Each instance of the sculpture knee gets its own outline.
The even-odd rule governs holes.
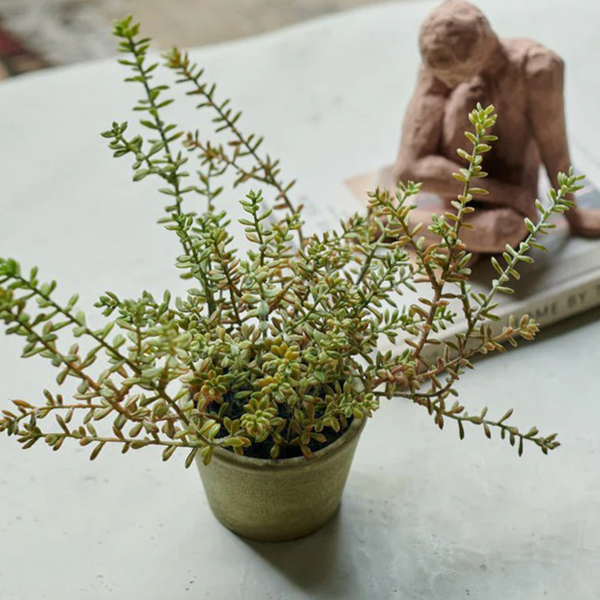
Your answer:
[[[401,182],[406,183],[409,181],[418,181],[416,170],[414,162],[400,157],[396,163],[394,167],[393,174],[395,183]]]

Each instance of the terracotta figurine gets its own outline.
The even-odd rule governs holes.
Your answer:
[[[444,212],[463,186],[451,177],[460,167],[456,149],[465,146],[464,132],[471,127],[466,115],[479,103],[495,105],[499,117],[493,132],[499,138],[483,164],[490,177],[477,183],[487,189],[490,195],[475,199],[477,210],[468,217],[475,230],[463,230],[462,237],[469,250],[476,253],[492,253],[502,251],[506,244],[516,245],[528,234],[522,220],[526,216],[535,221],[537,213],[534,203],[538,193],[538,178],[540,166],[545,168],[554,187],[558,171],[567,172],[571,164],[566,131],[563,94],[564,64],[558,56],[540,44],[526,39],[499,39],[480,10],[468,2],[460,0],[447,0],[425,20],[420,35],[420,48],[423,61],[416,89],[405,118],[399,155],[392,172],[395,182],[412,180],[423,182],[423,190],[434,193],[442,201],[434,206],[420,206],[412,213],[415,221],[430,222],[432,212]],[[566,214],[573,235],[600,237],[600,211],[575,208]]]

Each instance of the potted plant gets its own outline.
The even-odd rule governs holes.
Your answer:
[[[90,448],[93,461],[107,445],[119,445],[123,453],[153,446],[161,448],[163,461],[185,452],[185,467],[197,462],[213,512],[228,527],[245,536],[265,540],[295,539],[323,525],[337,509],[359,436],[382,398],[402,397],[424,407],[440,428],[454,421],[462,438],[468,424],[482,429],[489,438],[495,429],[522,453],[525,443],[535,444],[545,453],[559,446],[555,434],[543,437],[536,428],[523,432],[509,422],[512,409],[499,418],[469,413],[456,399],[456,381],[471,366],[471,358],[535,336],[537,325],[526,316],[494,335],[489,327],[496,293],[510,293],[510,283],[538,237],[550,228],[549,216],[566,211],[581,178],[562,174],[546,208],[538,202],[539,222],[525,221],[530,235],[516,248],[507,248],[503,264],[492,258],[498,276],[485,296],[470,293],[470,257],[460,239],[464,216],[473,210],[472,198],[486,192],[474,184],[483,177],[482,157],[495,139],[489,132],[496,120],[493,107],[477,107],[469,116],[474,129],[466,133],[471,151],[458,150],[466,165],[455,176],[465,187],[453,205],[455,210],[437,218],[429,229],[438,241],[426,247],[419,228],[408,225],[418,183],[401,184],[396,195],[379,189],[370,195],[371,216],[356,215],[322,236],[303,234],[301,208],[289,197],[292,185],[281,181],[279,163],[262,152],[262,139],[241,132],[239,118],[184,53],[174,49],[165,56],[165,64],[202,108],[213,111],[217,131],[225,135],[224,144],[207,141],[198,132],[186,134],[164,119],[167,87],[152,82],[157,64],[148,61],[149,40],[138,37],[139,26],[128,17],[115,26],[124,60],[144,94],[136,108],[150,137],[129,133],[127,123],[115,123],[104,135],[115,155],[132,159],[135,181],[154,176],[168,200],[162,225],[178,237],[182,251],[175,263],[191,286],[185,297],[173,299],[168,291],[159,300],[145,291],[138,299],[123,299],[109,291],[96,304],[107,320],[100,330],[89,327],[75,295],[64,305],[55,299],[56,282],[42,283],[35,268],[26,273],[14,259],[0,259],[0,316],[8,333],[24,337],[23,357],[42,356],[58,369],[57,384],[73,379],[78,386],[72,400],[45,390],[45,405],[14,399],[12,409],[3,411],[0,429],[27,448],[42,440],[55,451],[70,439]],[[246,216],[240,221],[251,249],[243,254],[237,249],[225,208],[219,206],[220,178],[233,174],[235,187],[251,181],[265,191],[249,191],[241,203]],[[460,298],[469,330],[446,345],[441,359],[431,363],[423,350],[438,342],[435,335],[457,316],[447,308],[451,298]],[[398,308],[398,292],[424,281],[431,286],[431,296]],[[376,350],[381,337],[406,346],[399,354]],[[199,180],[191,178],[189,162],[194,156],[199,162]],[[79,338],[68,348],[58,341]],[[192,212],[201,200],[204,212]]]

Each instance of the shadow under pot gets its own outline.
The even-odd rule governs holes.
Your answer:
[[[334,515],[338,509],[357,444],[367,419],[354,419],[346,432],[333,443],[314,453],[310,460],[302,457],[275,460],[254,458],[237,455],[225,449],[216,448],[209,465],[204,465],[198,456],[196,460],[211,510],[219,521],[226,527],[237,534],[254,540],[275,542],[297,539],[311,534],[327,523]]]

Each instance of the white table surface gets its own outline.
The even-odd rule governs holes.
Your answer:
[[[495,415],[514,405],[517,423],[559,433],[564,446],[547,457],[529,447],[521,460],[507,443],[488,441],[475,429],[461,443],[455,430],[440,432],[422,409],[401,401],[385,404],[362,436],[339,516],[323,530],[306,540],[278,546],[243,541],[220,526],[210,513],[197,472],[173,461],[164,465],[152,450],[121,456],[116,449],[105,451],[97,462],[89,463],[86,451],[71,444],[55,455],[42,444],[24,453],[6,436],[0,437],[0,599],[5,600],[138,598],[146,600],[223,599],[463,599],[491,600],[524,599],[584,600],[600,598],[600,404],[599,399],[600,323],[593,314],[546,333],[535,344],[481,362],[460,386],[464,403],[474,408],[487,404]],[[163,204],[152,183],[130,184],[127,162],[113,160],[98,133],[114,119],[132,118],[129,111],[137,91],[121,82],[124,71],[110,60],[28,76],[0,85],[0,255],[11,255],[60,281],[64,296],[78,290],[89,313],[94,299],[107,288],[127,297],[143,290],[184,289],[172,265],[176,240],[155,224]],[[344,179],[386,163],[395,156],[402,116],[418,69],[417,26],[434,4],[427,1],[386,5],[333,17],[256,39],[198,50],[194,54],[245,113],[245,127],[265,134],[271,153],[282,158],[285,173],[300,178],[300,190],[322,201],[345,194]],[[600,91],[600,9],[591,0],[481,0],[481,4],[502,36],[531,36],[557,50],[568,62],[568,118],[573,139],[592,164],[600,164],[598,96]],[[20,340],[0,337],[0,398],[38,398],[55,373],[42,360],[19,360]],[[180,121],[194,124],[192,112],[179,108]]]

